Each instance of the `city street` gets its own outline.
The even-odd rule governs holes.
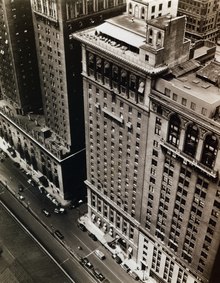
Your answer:
[[[111,282],[117,283],[128,282],[135,282],[112,258],[110,253],[97,241],[93,241],[86,232],[81,231],[77,226],[77,218],[86,212],[86,204],[83,204],[76,208],[72,209],[67,209],[67,214],[54,214],[55,205],[43,194],[35,187],[29,184],[27,176],[7,158],[0,165],[0,171],[1,181],[11,189],[10,193],[6,190],[1,194],[1,198],[10,208],[37,237],[50,253],[59,257],[59,262],[62,263],[62,267],[67,271],[76,282],[94,282],[95,279],[91,277],[89,273],[74,259],[76,258],[87,257],[94,267],[99,269],[104,276]],[[105,260],[101,260],[93,253],[97,248],[103,252],[106,256]],[[64,238],[60,239],[54,235],[55,230],[59,230],[63,234]],[[50,216],[46,216],[41,209],[46,209],[50,214]],[[22,185],[24,189],[23,192],[19,192],[19,185]],[[22,194],[23,200],[19,199]],[[81,249],[77,249],[80,245]]]

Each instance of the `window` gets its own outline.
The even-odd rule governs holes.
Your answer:
[[[177,147],[179,143],[180,133],[180,121],[179,117],[175,114],[171,116],[170,120],[168,133],[168,137],[167,141],[173,145]]]
[[[171,90],[167,88],[165,88],[165,95],[168,97],[170,97]]]
[[[201,111],[202,115],[205,115],[203,116],[207,115],[207,109],[203,107]]]
[[[186,106],[187,100],[184,98],[182,98],[182,105]]]
[[[162,9],[163,4],[159,4],[159,11],[163,10]]]
[[[218,142],[217,138],[213,135],[209,134],[210,135],[207,135],[204,142],[204,146],[203,149],[201,162],[205,165],[211,168],[213,168],[215,160],[217,154],[218,146]]]
[[[168,8],[172,7],[171,6],[171,1],[168,1]]]
[[[173,100],[176,101],[177,101],[177,94],[173,93]]]
[[[193,102],[191,102],[191,109],[194,110],[196,109],[196,104]]]
[[[153,14],[155,11],[155,6],[152,6],[151,11]]]
[[[191,124],[187,126],[186,133],[185,141],[184,146],[184,152],[189,155],[193,157],[195,156],[198,142],[199,140],[199,131],[197,127],[195,125]]]

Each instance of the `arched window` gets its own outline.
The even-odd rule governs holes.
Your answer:
[[[137,18],[138,18],[139,14],[138,16],[139,12],[139,8],[138,5],[135,5],[134,12],[134,17]]]
[[[217,153],[218,147],[218,141],[215,135],[210,134],[206,136],[204,143],[203,150],[202,154],[201,163],[210,168],[213,168]]]
[[[162,35],[160,31],[157,33],[157,45],[161,45],[162,43]]]
[[[177,147],[179,143],[180,133],[180,128],[181,122],[179,117],[175,114],[170,117],[170,118],[168,134],[168,138],[167,139],[168,143],[172,144],[173,146]]]
[[[185,153],[193,157],[195,157],[197,146],[199,139],[198,140],[199,132],[199,131],[196,125],[191,124],[187,127],[185,136],[184,151]]]
[[[141,9],[141,19],[145,19],[145,10],[143,6]]]
[[[136,89],[136,76],[132,74],[130,76],[129,86],[131,90],[135,91]]]
[[[121,84],[124,86],[128,85],[127,84],[127,71],[123,70],[121,70]]]
[[[90,53],[88,57],[88,64],[90,68],[94,68],[94,54]]]
[[[96,68],[97,72],[101,73],[102,67],[102,61],[100,57],[97,57],[96,60]]]
[[[129,3],[129,13],[133,12],[132,11],[132,3]]]
[[[118,67],[114,65],[112,68],[112,80],[117,82],[118,80]]]
[[[104,75],[107,77],[109,77],[110,71],[110,63],[106,61],[104,63]]]

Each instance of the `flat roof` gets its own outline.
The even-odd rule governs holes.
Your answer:
[[[146,23],[145,21],[140,19],[134,18],[130,15],[126,15],[124,14],[119,16],[106,20],[107,23],[111,23],[112,25],[117,26],[123,29],[124,32],[126,30],[144,37],[146,37]]]
[[[171,79],[170,84],[188,94],[188,95],[204,102],[204,105],[214,105],[218,103],[220,103],[220,89],[211,83],[207,82],[204,80],[198,77],[195,73],[191,73],[182,77]]]
[[[128,30],[126,30],[122,27],[116,26],[110,23],[106,22],[97,27],[96,30],[116,39],[124,42],[130,45],[138,48],[144,44],[145,42],[145,37],[139,35],[132,32]]]

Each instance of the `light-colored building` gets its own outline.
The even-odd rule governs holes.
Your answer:
[[[186,37],[191,39],[193,42],[202,39],[210,40],[211,41],[216,42],[219,34],[219,1],[213,0],[194,0],[190,1],[184,0],[179,0],[178,7],[178,15],[186,15],[187,19],[186,32]]]
[[[141,0],[143,1],[135,0],[128,0],[127,3],[127,8],[126,13],[136,18],[142,19],[146,20],[156,18],[166,14],[170,14],[172,16],[177,16],[178,1],[174,0],[162,0],[164,1],[158,0]]]
[[[2,0],[0,12],[1,17],[0,30],[0,59],[2,63],[0,67],[0,83],[2,92],[0,104],[1,144],[4,148],[15,161],[19,161],[24,169],[31,172],[32,176],[35,180],[43,180],[46,189],[61,201],[85,197],[84,181],[85,177],[85,152],[83,106],[81,74],[81,53],[80,46],[75,42],[69,42],[69,34],[89,26],[101,23],[104,19],[122,13],[125,9],[124,0],[113,1],[109,0],[98,1],[52,0],[14,1]],[[35,84],[42,93],[42,97],[33,91]],[[33,75],[31,71],[39,65],[39,74]],[[29,53],[36,52],[35,61],[30,59]],[[12,63],[9,58],[14,59]]]
[[[215,266],[219,259],[219,248],[220,236],[218,232],[220,227],[219,214],[220,207],[218,170],[220,165],[218,148],[220,129],[218,119],[220,100],[218,84],[219,63],[214,62],[204,68],[197,60],[189,59],[190,49],[190,41],[184,38],[185,24],[185,16],[174,18],[168,15],[146,21],[142,17],[134,19],[132,14],[127,14],[110,19],[100,26],[77,33],[72,36],[82,42],[83,65],[82,69],[84,93],[84,105],[86,136],[87,178],[86,182],[88,194],[88,213],[89,221],[98,227],[100,232],[107,241],[106,247],[130,267],[136,265],[135,272],[144,274],[141,279],[154,278],[157,282],[186,283],[212,282]]]

